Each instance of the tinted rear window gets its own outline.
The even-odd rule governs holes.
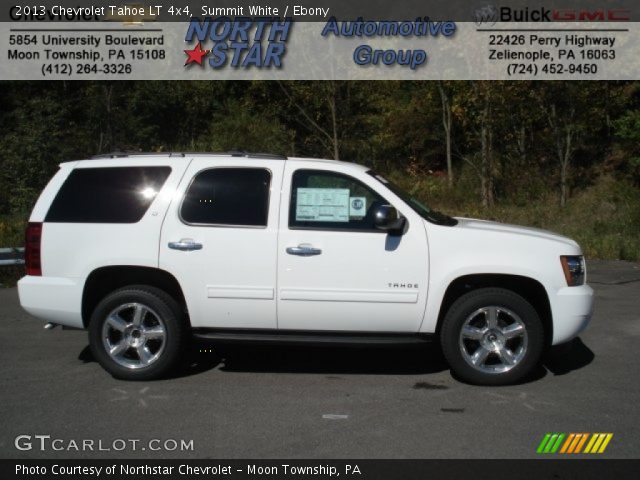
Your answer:
[[[195,178],[186,193],[181,210],[181,216],[183,221],[189,224],[243,226],[267,226],[270,182],[271,176],[268,170],[256,168],[224,168],[211,169],[200,172]]]
[[[72,223],[136,223],[141,219],[162,187],[171,171],[171,167],[116,167],[114,168],[95,168],[77,169],[72,171],[54,199],[46,217],[45,222]]]

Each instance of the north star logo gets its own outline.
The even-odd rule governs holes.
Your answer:
[[[184,50],[184,52],[187,56],[187,58],[184,65],[186,66],[195,63],[203,67],[203,57],[207,55],[211,51],[202,49],[201,43],[199,41],[195,48],[188,50]]]
[[[228,66],[235,68],[281,68],[292,23],[290,18],[286,18],[282,21],[277,17],[237,17],[232,20],[228,17],[212,18],[208,17],[201,21],[195,18],[190,21],[184,41],[188,43],[199,42],[191,49],[185,49],[185,66],[196,64],[204,67],[205,61],[211,68],[218,69]],[[208,42],[214,42],[210,50],[202,47]]]

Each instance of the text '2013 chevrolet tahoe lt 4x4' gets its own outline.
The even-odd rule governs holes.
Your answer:
[[[580,248],[573,240],[545,231],[465,218],[452,218],[432,210],[369,169],[352,163],[232,152],[227,154],[113,154],[62,164],[37,201],[27,229],[25,260],[28,273],[18,283],[21,305],[31,314],[51,323],[88,330],[93,355],[107,371],[118,378],[143,380],[161,377],[179,362],[184,345],[192,338],[221,342],[295,342],[389,344],[438,339],[450,367],[460,380],[492,386],[519,381],[535,367],[546,347],[570,341],[587,325],[592,313],[592,290],[585,282],[585,262]]]

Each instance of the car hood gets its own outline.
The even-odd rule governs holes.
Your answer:
[[[536,228],[513,225],[490,221],[475,219],[460,217],[455,217],[458,221],[458,225],[453,228],[458,228],[466,230],[490,232],[540,238],[576,247],[579,245],[573,240],[569,238],[550,231]]]

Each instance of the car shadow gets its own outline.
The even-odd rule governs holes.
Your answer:
[[[551,348],[543,360],[543,364],[549,372],[557,376],[565,375],[573,371],[581,369],[593,362],[595,355],[593,351],[578,337],[567,344]]]
[[[197,351],[188,350],[185,354],[179,367],[162,379],[167,379],[185,377],[202,373],[212,369],[221,364],[222,358],[209,347],[209,351],[204,355],[203,350]],[[94,363],[96,360],[91,351],[90,346],[86,345],[79,354],[78,358],[83,364]]]
[[[187,351],[179,368],[167,378],[178,378],[201,374],[216,368],[224,372],[284,373],[383,375],[416,375],[438,373],[449,369],[439,346],[435,342],[426,345],[408,346],[368,347],[360,346],[308,346],[224,345],[216,346],[195,344]],[[554,375],[563,375],[588,366],[596,356],[578,337],[568,346],[564,346],[560,349],[552,348],[544,357],[540,365],[518,384],[524,384],[538,381],[550,372]],[[78,359],[84,363],[90,363],[95,361],[88,345],[80,352]]]
[[[437,373],[449,369],[438,345],[434,344],[413,346],[364,347],[360,346],[306,346],[224,345],[216,346],[195,344],[186,352],[181,365],[168,378],[185,377],[202,373],[218,367],[223,372],[299,373],[324,374],[383,374],[406,375]],[[84,363],[96,362],[88,345],[80,352],[78,359]]]
[[[222,364],[219,370],[233,372],[309,373],[314,374],[379,374],[410,375],[436,373],[448,369],[447,364],[438,346],[434,344],[398,347],[326,346],[241,346],[223,348],[221,354]]]
[[[593,352],[580,338],[576,338],[571,341],[562,345],[550,347],[543,355],[541,362],[533,369],[531,373],[514,385],[522,385],[535,382],[540,380],[549,374],[556,376],[565,375],[573,371],[581,369],[589,365],[596,356]]]
[[[92,353],[89,345],[88,345],[83,348],[83,350],[79,353],[78,357],[78,361],[79,359],[83,364],[95,362],[96,361]]]

